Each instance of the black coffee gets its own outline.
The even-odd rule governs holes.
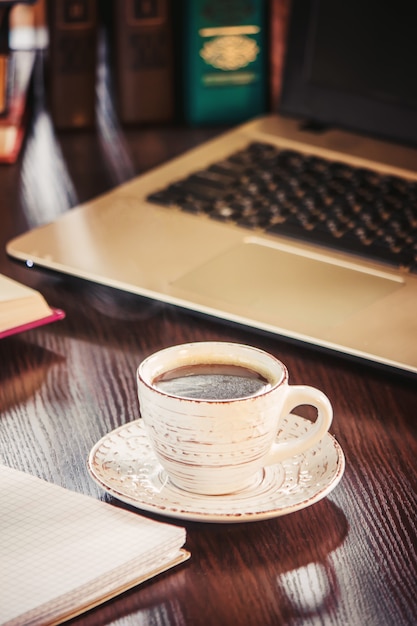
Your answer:
[[[225,364],[199,364],[188,366],[183,366],[164,373],[153,380],[153,385],[168,394],[185,398],[209,400],[221,400],[243,398],[252,396],[271,387],[270,382],[257,371],[241,366]]]

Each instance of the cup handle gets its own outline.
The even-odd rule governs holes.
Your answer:
[[[311,405],[317,409],[317,418],[307,432],[296,438],[281,442],[275,442],[272,446],[265,460],[265,465],[271,465],[282,461],[288,458],[299,454],[312,447],[322,439],[328,431],[332,422],[333,416],[333,410],[330,402],[327,396],[319,390],[313,387],[302,385],[292,385],[287,387],[287,394],[281,412],[281,417],[284,417],[293,411],[297,406],[304,405]]]

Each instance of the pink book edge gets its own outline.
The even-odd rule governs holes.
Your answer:
[[[52,308],[52,313],[47,316],[18,326],[12,327],[4,331],[0,331],[0,339],[4,338],[8,336],[27,331],[37,327],[51,323],[62,319],[65,317],[65,313],[62,309]]]

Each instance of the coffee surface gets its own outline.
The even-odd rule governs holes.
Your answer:
[[[178,397],[207,400],[223,400],[250,397],[270,388],[271,384],[263,375],[256,371],[242,366],[221,364],[196,364],[198,365],[184,366],[173,369],[155,378],[153,382],[154,386],[164,392]]]

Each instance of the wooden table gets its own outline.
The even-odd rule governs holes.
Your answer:
[[[346,470],[341,482],[328,497],[306,509],[266,521],[236,524],[185,523],[192,560],[73,621],[77,624],[155,624],[192,626],[310,624],[385,626],[417,624],[417,384],[413,379],[268,335],[180,311],[175,308],[66,277],[31,271],[5,258],[4,243],[13,236],[47,220],[221,131],[175,127],[134,129],[121,133],[113,124],[106,136],[102,120],[98,130],[53,134],[49,119],[41,109],[35,117],[22,157],[15,166],[0,166],[0,271],[39,289],[53,305],[66,309],[66,320],[0,341],[0,462],[63,486],[99,498],[107,497],[87,474],[86,459],[91,448],[105,433],[139,416],[134,370],[142,359],[155,350],[176,343],[197,340],[231,340],[259,346],[280,357],[288,365],[292,383],[305,383],[321,388],[333,402],[335,416],[331,430],[346,454]]]

